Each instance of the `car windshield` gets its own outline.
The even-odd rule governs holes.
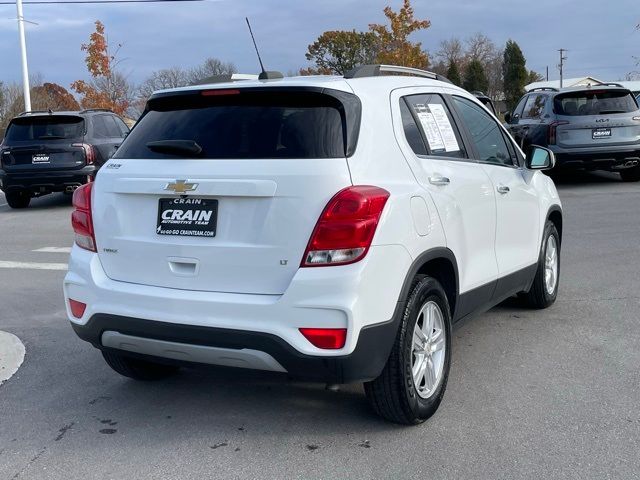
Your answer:
[[[360,111],[359,100],[354,95],[338,92],[331,95],[312,91],[281,91],[270,89],[255,89],[212,90],[152,98],[147,107],[147,111],[118,150],[115,157],[131,159],[177,159],[184,156],[211,159],[324,158],[341,158],[353,151],[359,123]]]
[[[598,115],[608,114],[627,113],[638,110],[638,106],[631,93],[627,90],[587,90],[583,91],[572,92],[556,95],[554,102],[555,111],[558,115],[575,116]]]
[[[40,141],[68,139],[77,139],[82,137],[84,133],[84,121],[82,117],[74,116],[51,115],[49,116],[29,116],[14,118],[7,129],[5,143],[17,142]]]

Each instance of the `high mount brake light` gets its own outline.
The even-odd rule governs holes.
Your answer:
[[[235,95],[240,94],[240,90],[238,89],[221,89],[217,90],[205,90],[201,91],[201,95],[204,96],[220,96]]]
[[[373,186],[353,186],[344,189],[337,193],[328,203],[317,222],[306,249],[300,267],[307,267],[337,265],[344,265],[356,262],[364,258],[370,246],[383,210],[389,196],[389,192],[381,188]]]
[[[75,235],[75,243],[82,248],[93,252],[97,252],[93,225],[91,207],[91,194],[93,186],[93,181],[82,186],[75,190],[72,201],[74,209],[72,213],[72,225]]]

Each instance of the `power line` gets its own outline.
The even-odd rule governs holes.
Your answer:
[[[33,1],[23,2],[24,5],[37,4],[108,4],[131,3],[166,3],[175,2],[173,3],[182,2],[201,2],[206,0],[76,0],[31,0]],[[0,5],[15,5],[16,1],[0,1]]]

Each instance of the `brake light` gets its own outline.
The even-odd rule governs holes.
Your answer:
[[[321,215],[313,231],[301,263],[301,267],[306,267],[350,264],[361,260],[366,254],[370,246],[383,210],[389,196],[389,192],[381,188],[373,186],[353,186],[344,189],[337,193],[328,203]]]
[[[202,96],[218,96],[235,95],[240,94],[240,90],[236,89],[218,89],[216,90],[203,90],[201,93]]]
[[[557,144],[556,143],[557,137],[557,127],[561,125],[565,125],[571,123],[567,121],[555,121],[551,123],[550,123],[548,127],[548,144],[553,145]]]
[[[84,143],[75,143],[71,145],[74,147],[81,147],[84,151],[86,164],[89,165],[94,164],[96,160],[96,154],[95,147],[92,145]]]
[[[92,182],[84,185],[75,190],[72,201],[74,209],[72,213],[72,225],[75,235],[75,242],[79,247],[96,253],[96,245],[94,233],[91,209],[91,195],[93,184]]]
[[[308,341],[318,348],[325,349],[339,349],[344,347],[346,339],[347,329],[341,328],[337,329],[323,328],[300,328],[299,330]]]
[[[71,299],[69,299],[69,304],[71,312],[74,317],[79,319],[83,316],[86,309],[87,304]]]

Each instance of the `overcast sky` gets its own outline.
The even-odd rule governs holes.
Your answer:
[[[206,0],[206,1],[163,4],[79,5],[24,5],[25,18],[39,25],[27,25],[27,44],[30,72],[67,87],[73,80],[87,77],[79,44],[86,42],[97,18],[105,23],[110,43],[123,43],[121,69],[135,82],[141,81],[153,70],[174,66],[192,67],[210,56],[235,63],[241,73],[257,73],[257,63],[244,20],[249,15],[266,65],[285,73],[307,65],[305,57],[306,47],[324,31],[336,29],[366,29],[369,23],[385,21],[382,10],[389,2],[395,10],[402,4],[400,0]],[[565,77],[590,75],[603,80],[618,80],[630,71],[640,70],[633,55],[640,57],[640,32],[634,29],[640,21],[640,5],[637,0],[620,0],[605,2],[596,0],[413,0],[417,18],[432,20],[431,28],[415,34],[413,40],[422,42],[425,50],[436,52],[440,41],[455,36],[464,38],[476,32],[485,33],[500,47],[510,38],[518,42],[524,52],[528,67],[543,74],[549,65],[550,79],[558,78],[558,48],[568,48]],[[0,4],[0,80],[17,81],[20,77],[19,48],[14,6]]]

